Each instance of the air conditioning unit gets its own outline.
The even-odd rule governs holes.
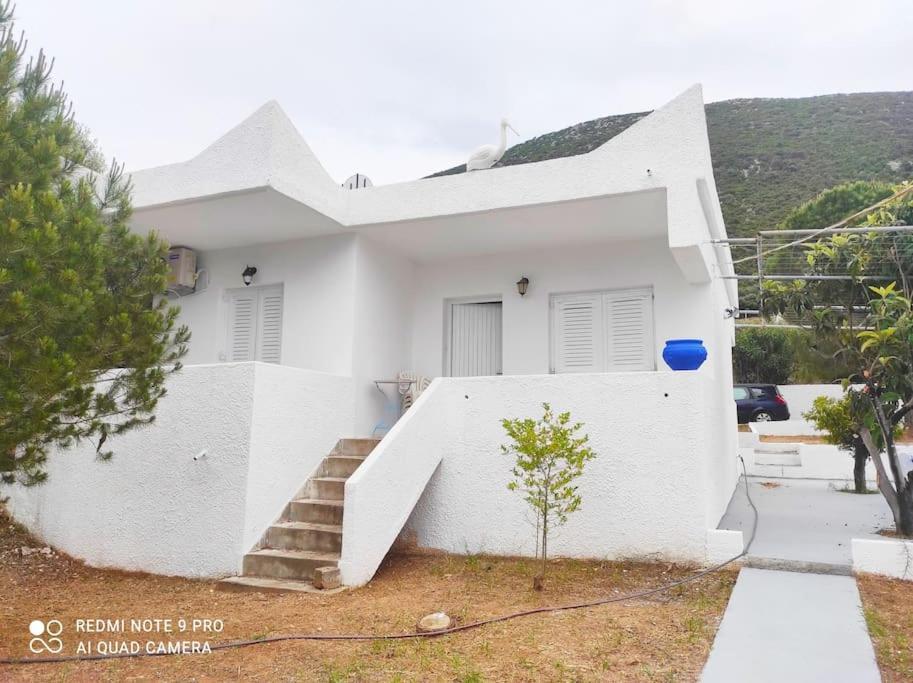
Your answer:
[[[168,260],[170,271],[168,277],[168,287],[180,295],[192,293],[195,289],[197,272],[195,251],[185,247],[174,247],[169,250]]]

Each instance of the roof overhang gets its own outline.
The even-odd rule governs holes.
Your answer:
[[[644,191],[541,204],[355,226],[349,228],[354,232],[383,243],[418,262],[434,261],[449,258],[543,248],[664,237],[667,233],[666,195],[664,188]]]
[[[233,192],[222,193],[199,198],[141,207],[134,211],[131,227],[140,234],[154,229],[172,244],[189,246],[196,249],[209,250],[244,246],[254,243],[271,243],[337,233],[343,228],[337,222],[307,205],[266,186]]]

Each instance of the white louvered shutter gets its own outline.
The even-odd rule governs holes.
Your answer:
[[[652,293],[648,290],[634,290],[626,292],[610,292],[605,295],[606,342],[607,358],[606,367],[608,371],[642,371],[655,369],[652,326]]]
[[[261,290],[257,359],[264,362],[279,363],[281,356],[282,322],[283,310],[283,292],[281,287],[272,287]]]
[[[554,363],[554,371],[560,373],[602,372],[604,368],[604,333],[602,296],[598,294],[583,294],[558,297],[554,301],[553,315]]]
[[[229,315],[227,360],[235,362],[256,360],[266,362],[279,363],[281,358],[282,319],[283,307],[283,289],[280,285],[269,287],[256,287],[234,290],[229,293]]]
[[[654,370],[652,291],[647,289],[559,295],[553,298],[552,325],[553,371],[559,373]]]
[[[256,335],[258,308],[258,293],[254,290],[234,291],[230,298],[228,352],[228,360],[235,362],[254,360],[256,345]]]

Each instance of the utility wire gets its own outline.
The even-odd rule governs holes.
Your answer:
[[[783,249],[803,243],[826,232],[838,229],[855,219],[866,215],[872,211],[900,198],[913,191],[913,184],[903,188],[891,196],[855,213],[848,217],[830,226],[820,229],[813,233],[786,244],[777,246],[754,255],[741,258],[732,262],[736,264],[762,257]]]
[[[266,637],[259,639],[230,641],[211,645],[211,651],[219,651],[272,643],[292,641],[355,641],[402,640],[440,637],[466,631],[488,625],[537,614],[569,611],[628,601],[654,595],[698,580],[721,569],[747,555],[755,538],[760,514],[749,493],[749,484],[744,459],[739,454],[742,470],[742,479],[745,485],[745,495],[754,515],[750,536],[742,552],[726,561],[679,580],[650,589],[628,594],[557,606],[545,606],[484,619],[432,632],[412,632],[392,634],[289,634]],[[141,652],[135,653],[126,653],[83,655],[16,659],[12,658],[0,659],[0,665],[42,664],[116,659],[176,656],[187,656],[186,654],[167,652]]]

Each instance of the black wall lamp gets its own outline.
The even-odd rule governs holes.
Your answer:
[[[252,283],[254,275],[257,273],[257,268],[249,265],[247,265],[242,274],[242,279],[245,285],[248,286]]]
[[[525,295],[527,291],[529,283],[529,279],[524,276],[516,283],[518,292],[521,296]]]

